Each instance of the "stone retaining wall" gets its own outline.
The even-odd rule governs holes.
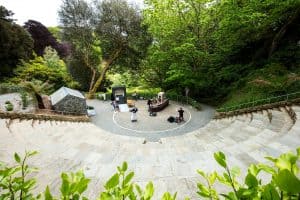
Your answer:
[[[79,122],[90,122],[90,121],[89,117],[85,116],[77,116],[59,115],[42,114],[26,113],[7,112],[0,112],[0,118],[5,119],[9,119],[14,120],[12,119],[29,120],[36,120],[55,121],[60,121]]]

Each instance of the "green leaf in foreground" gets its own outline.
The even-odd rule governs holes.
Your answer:
[[[153,197],[154,191],[154,187],[152,182],[149,182],[146,186],[145,192],[144,195],[144,200],[147,200],[151,199],[152,195]]]
[[[117,173],[115,173],[106,183],[104,187],[108,190],[113,188],[119,184],[119,174]]]
[[[53,198],[50,191],[49,186],[47,186],[45,191],[44,194],[45,200],[53,200]]]
[[[286,192],[294,194],[300,193],[300,180],[293,174],[289,171],[289,170],[285,169],[281,171],[280,171],[276,177],[275,180],[276,184],[278,185],[280,189]]]
[[[16,153],[15,152],[14,157],[16,162],[20,163],[21,161],[20,156]]]
[[[226,158],[223,152],[216,152],[215,154],[214,152],[214,157],[215,159],[218,163],[220,165],[224,168],[228,167],[227,166],[226,162]]]

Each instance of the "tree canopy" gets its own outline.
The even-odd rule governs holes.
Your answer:
[[[64,38],[72,44],[73,48],[72,56],[77,58],[80,62],[85,64],[84,69],[91,73],[89,91],[89,97],[94,94],[105,79],[106,73],[112,67],[120,66],[123,67],[137,68],[141,60],[145,55],[147,48],[151,41],[151,37],[147,33],[147,28],[142,23],[142,17],[137,9],[131,6],[124,0],[108,0],[96,2],[93,4],[89,4],[83,0],[65,0],[59,12],[63,30]]]
[[[27,60],[32,56],[33,41],[28,33],[20,26],[14,23],[13,17],[13,13],[2,6],[0,6],[0,80],[6,77],[11,77],[13,74],[13,70],[19,62],[20,59]]]
[[[154,42],[148,52],[148,56],[144,64],[144,77],[150,84],[161,85],[167,90],[177,86],[180,93],[186,87],[191,89],[192,95],[200,99],[220,99],[226,97],[230,92],[243,87],[257,77],[249,76],[260,68],[267,68],[273,70],[268,65],[277,63],[284,68],[290,69],[299,67],[299,34],[299,14],[300,2],[296,0],[282,1],[273,0],[265,1],[256,0],[250,1],[239,1],[223,0],[219,1],[201,0],[184,0],[180,1],[166,0],[159,1],[155,0],[147,0],[144,12],[145,22],[154,38]]]
[[[201,101],[214,103],[218,104],[233,99],[248,99],[273,95],[279,95],[300,90],[300,85],[300,4],[299,0],[288,0],[284,1],[272,0],[263,1],[259,0],[215,0],[145,0],[145,6],[142,10],[130,5],[124,0],[98,0],[94,1],[78,0],[64,0],[58,12],[61,26],[47,28],[39,22],[30,19],[24,26],[30,35],[21,27],[15,24],[11,12],[0,6],[0,40],[1,44],[0,77],[13,76],[13,72],[20,77],[30,76],[29,72],[34,67],[42,80],[47,80],[38,69],[45,70],[44,75],[59,69],[58,55],[45,47],[50,46],[56,50],[60,58],[63,58],[68,70],[64,71],[64,75],[69,74],[80,83],[82,90],[88,91],[88,97],[91,97],[112,78],[116,82],[124,83],[122,79],[142,79],[142,81],[126,81],[129,85],[145,83],[149,86],[182,94],[189,90],[189,95]],[[32,52],[33,43],[30,34],[33,39],[35,52],[40,56],[28,62]],[[17,70],[13,70],[22,58],[24,60]],[[62,81],[54,85],[66,84],[65,80],[62,76]],[[34,72],[31,76],[38,75]],[[42,63],[37,59],[43,59]]]
[[[29,32],[34,41],[34,50],[37,55],[42,56],[44,53],[45,47],[50,46],[56,50],[61,58],[65,57],[70,53],[69,50],[69,46],[66,44],[59,43],[57,40],[47,28],[41,23],[37,21],[33,20],[27,20],[29,21],[25,22],[24,28]]]

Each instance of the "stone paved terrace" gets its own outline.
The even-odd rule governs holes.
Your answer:
[[[91,118],[92,122],[97,126],[109,132],[114,134],[123,135],[146,138],[146,140],[153,141],[157,141],[161,138],[185,134],[191,132],[200,128],[207,124],[213,117],[214,113],[214,109],[212,107],[202,104],[202,108],[201,113],[192,107],[187,105],[182,105],[175,102],[171,100],[168,107],[167,107],[162,111],[157,113],[157,117],[150,117],[148,112],[147,101],[143,100],[140,100],[135,103],[135,105],[138,109],[137,115],[138,119],[138,123],[131,123],[130,118],[131,112],[113,112],[112,107],[108,101],[89,100],[88,105],[94,106],[97,113],[96,116]],[[177,110],[181,107],[185,109],[184,116],[185,121],[179,124],[173,123],[169,123],[167,120],[169,116],[178,116]]]
[[[250,163],[265,162],[264,155],[277,156],[282,153],[293,150],[300,145],[300,123],[298,119],[294,125],[285,111],[285,109],[271,111],[273,119],[270,123],[266,112],[219,120],[212,120],[206,125],[190,132],[175,136],[161,137],[159,142],[149,142],[143,144],[144,138],[112,133],[97,126],[92,123],[50,122],[35,122],[32,127],[32,121],[14,121],[8,130],[4,119],[0,119],[0,161],[12,162],[14,152],[24,152],[25,149],[37,150],[41,153],[31,159],[30,163],[41,169],[37,174],[39,186],[36,191],[42,191],[48,184],[53,192],[59,192],[60,173],[64,171],[73,171],[84,168],[86,175],[92,179],[86,195],[95,199],[103,188],[104,183],[116,171],[116,167],[126,160],[129,165],[129,169],[136,171],[134,180],[144,186],[148,181],[152,180],[155,186],[155,199],[159,199],[164,191],[178,192],[178,200],[188,196],[192,199],[199,199],[196,193],[197,189],[196,183],[201,179],[196,172],[197,168],[209,172],[215,170],[222,170],[213,159],[213,153],[220,150],[226,153],[230,166],[238,166],[242,168],[242,174],[246,172],[246,168]],[[294,106],[293,108],[299,119],[300,113],[300,107]]]

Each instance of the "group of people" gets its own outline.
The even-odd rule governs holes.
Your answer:
[[[174,120],[176,123],[180,123],[180,122],[184,121],[184,116],[183,118],[184,114],[183,115],[184,111],[182,107],[181,107],[177,110],[178,114],[178,117],[174,118]],[[156,113],[154,113],[151,111],[151,107],[153,103],[153,100],[149,99],[147,101],[149,115],[152,116],[156,116]],[[158,101],[160,100],[159,98]],[[156,103],[155,101],[154,103]]]
[[[137,116],[138,108],[134,107],[128,111],[132,112],[131,113],[131,122],[137,122]],[[115,100],[111,102],[111,104],[113,107],[114,112],[118,112],[120,111],[119,106],[117,102],[117,100],[116,102]]]
[[[160,99],[156,100],[155,98],[154,100],[148,99],[147,102],[149,114],[151,116],[157,116],[155,115],[157,114],[153,115],[150,108],[155,103],[158,103],[162,100]],[[179,123],[185,120],[184,119],[183,115],[184,111],[181,106],[177,111],[178,113],[178,117],[175,118],[175,122],[178,123]],[[138,108],[136,107],[132,107],[134,108],[130,109],[131,115],[131,122],[137,122],[137,116]],[[114,113],[115,112],[121,111],[119,109],[119,106],[116,100],[112,100],[112,101],[111,105],[113,106]],[[138,93],[134,92],[133,97],[136,97],[133,99],[137,100],[137,94]]]

